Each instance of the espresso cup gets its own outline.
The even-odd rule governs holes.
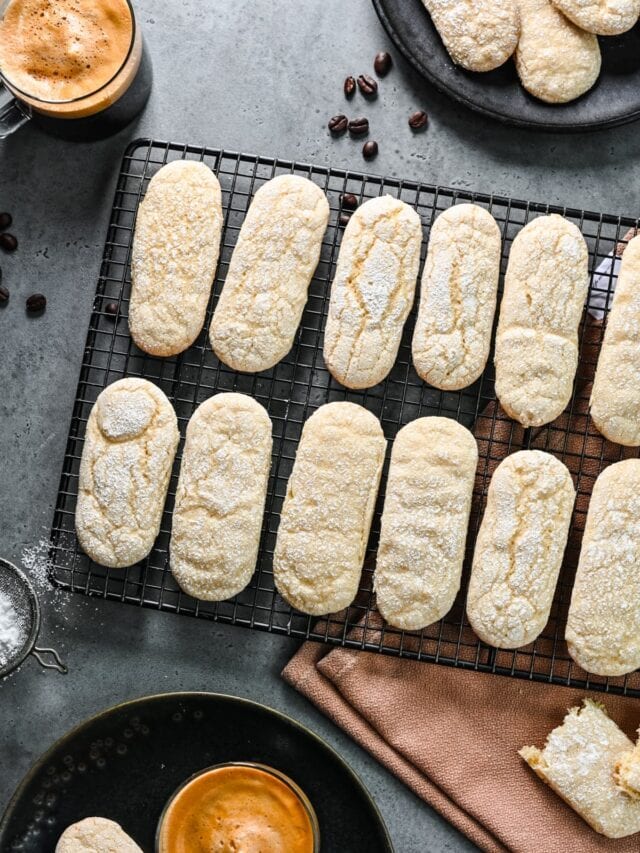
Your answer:
[[[12,98],[0,108],[0,139],[14,132],[31,119],[46,131],[63,138],[87,141],[106,137],[122,129],[143,109],[150,94],[152,79],[151,64],[129,0],[34,0],[0,0],[0,84]]]

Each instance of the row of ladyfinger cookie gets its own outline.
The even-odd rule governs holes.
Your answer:
[[[281,513],[273,566],[276,588],[292,606],[310,615],[324,615],[351,605],[357,593],[387,445],[378,418],[355,403],[339,402],[323,405],[305,422]],[[390,625],[416,631],[442,618],[452,606],[459,589],[478,453],[476,441],[468,430],[449,418],[423,417],[406,425],[394,441],[381,528],[375,579],[378,607]],[[255,568],[271,461],[271,422],[264,408],[245,395],[222,393],[202,403],[189,422],[176,495],[170,546],[170,566],[183,591],[203,600],[223,600],[240,592],[249,582]],[[533,642],[547,623],[568,534],[575,493],[569,472],[557,458],[540,451],[522,451],[505,458],[493,475],[476,545],[468,596],[468,618],[482,640],[505,649]],[[127,567],[146,557],[157,536],[179,435],[174,410],[162,391],[144,379],[123,379],[101,392],[89,417],[80,470],[76,525],[80,545],[96,562],[113,567]],[[640,666],[640,627],[636,619],[640,596],[640,460],[629,460],[610,466],[597,480],[591,501],[567,629],[570,654],[588,671],[617,676]]]
[[[352,403],[332,403],[321,407],[305,424],[283,506],[274,557],[274,579],[279,592],[294,607],[315,616],[335,612],[350,605],[356,597],[387,443],[375,416]],[[459,591],[478,455],[477,443],[468,429],[448,418],[424,416],[400,429],[393,444],[373,582],[379,611],[390,625],[405,630],[420,630],[443,618],[450,609]],[[576,493],[567,467],[551,454],[534,449],[512,453],[497,467],[491,478],[484,515],[476,540],[467,598],[467,615],[472,628],[483,641],[500,648],[516,649],[535,641],[547,624],[565,550]],[[640,668],[640,573],[640,460],[629,459],[610,466],[598,477],[592,494],[566,629],[568,648],[575,661],[589,672],[614,677]]]
[[[535,219],[516,236],[511,249],[495,345],[496,394],[507,413],[525,426],[540,426],[558,417],[570,401],[578,360],[578,328],[588,289],[588,249],[577,227],[556,214]],[[222,362],[239,371],[256,372],[268,369],[284,358],[293,345],[328,221],[329,205],[320,188],[305,178],[288,175],[270,180],[258,190],[242,226],[210,328],[211,345]],[[157,356],[175,355],[191,345],[202,328],[218,256],[222,219],[219,183],[204,164],[178,160],[162,168],[152,180],[138,214],[132,254],[132,289],[129,320],[132,337],[140,349]],[[409,205],[385,195],[362,204],[345,229],[333,282],[324,337],[324,359],[335,380],[352,389],[368,388],[386,379],[396,359],[403,328],[414,299],[422,237],[420,218]],[[412,348],[414,365],[422,379],[441,390],[459,390],[473,383],[483,372],[489,355],[500,268],[501,236],[497,223],[485,209],[463,203],[443,212],[432,225]],[[627,249],[595,379],[591,412],[597,428],[610,440],[627,445],[640,446],[640,237]]]

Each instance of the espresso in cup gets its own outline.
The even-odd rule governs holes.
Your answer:
[[[147,102],[151,84],[151,69],[129,0],[9,0],[0,6],[0,72],[7,87],[44,127],[60,135],[78,138],[96,138],[117,131],[131,120]]]

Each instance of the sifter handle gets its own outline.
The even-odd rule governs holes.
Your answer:
[[[37,660],[43,668],[56,670],[62,674],[67,674],[68,670],[67,665],[63,664],[57,652],[51,648],[42,648],[34,647],[31,653]],[[46,662],[41,656],[46,653],[50,654],[54,658],[54,662]]]

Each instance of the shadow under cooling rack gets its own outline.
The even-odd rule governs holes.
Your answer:
[[[407,202],[419,212],[424,227],[423,260],[430,226],[438,214],[457,202],[474,202],[488,209],[499,223],[503,238],[502,276],[513,237],[534,216],[557,211],[579,226],[589,246],[592,275],[637,220],[562,208],[275,159],[189,145],[142,140],[130,144],[122,161],[73,411],[51,536],[51,580],[59,586],[84,594],[312,640],[476,670],[578,687],[640,696],[640,675],[609,679],[588,676],[571,661],[562,636],[589,495],[596,477],[607,464],[636,453],[608,443],[589,425],[588,410],[589,387],[602,334],[602,324],[586,318],[581,327],[581,361],[570,406],[557,421],[539,430],[524,430],[497,407],[491,368],[472,386],[459,392],[440,392],[421,381],[412,367],[410,345],[416,310],[407,321],[397,361],[387,380],[368,391],[352,392],[334,382],[322,359],[323,330],[342,229],[339,224],[341,193],[354,193],[360,202],[387,192]],[[371,579],[387,472],[385,467],[358,598],[348,610],[319,621],[291,609],[273,589],[272,559],[280,511],[303,423],[322,403],[346,399],[364,406],[379,418],[390,446],[399,428],[423,414],[454,418],[475,432],[480,456],[462,585],[453,609],[442,621],[415,635],[384,626],[375,608]],[[249,586],[233,600],[215,603],[199,602],[181,593],[169,570],[168,547],[182,441],[177,454],[158,540],[145,562],[124,570],[108,570],[94,563],[80,550],[73,530],[79,467],[88,415],[101,389],[123,376],[145,377],[163,389],[176,409],[182,436],[194,408],[213,394],[231,390],[249,394],[266,407],[273,424],[274,450],[257,568]],[[516,651],[497,651],[478,641],[465,618],[465,596],[471,555],[491,474],[505,455],[522,448],[539,448],[557,455],[571,470],[578,494],[570,539],[548,626],[534,644]],[[206,330],[226,276],[230,257],[252,196],[261,184],[282,172],[305,176],[320,185],[330,201],[331,217],[299,331],[290,354],[273,369],[257,375],[239,374],[219,362],[208,345]],[[177,357],[157,360],[136,349],[128,333],[131,243],[137,208],[151,177],[167,162],[181,158],[203,161],[218,175],[223,192],[224,226],[219,264],[203,333],[191,348]],[[591,281],[589,305],[605,306],[612,286],[612,272]],[[104,310],[110,301],[120,304],[116,320]]]

